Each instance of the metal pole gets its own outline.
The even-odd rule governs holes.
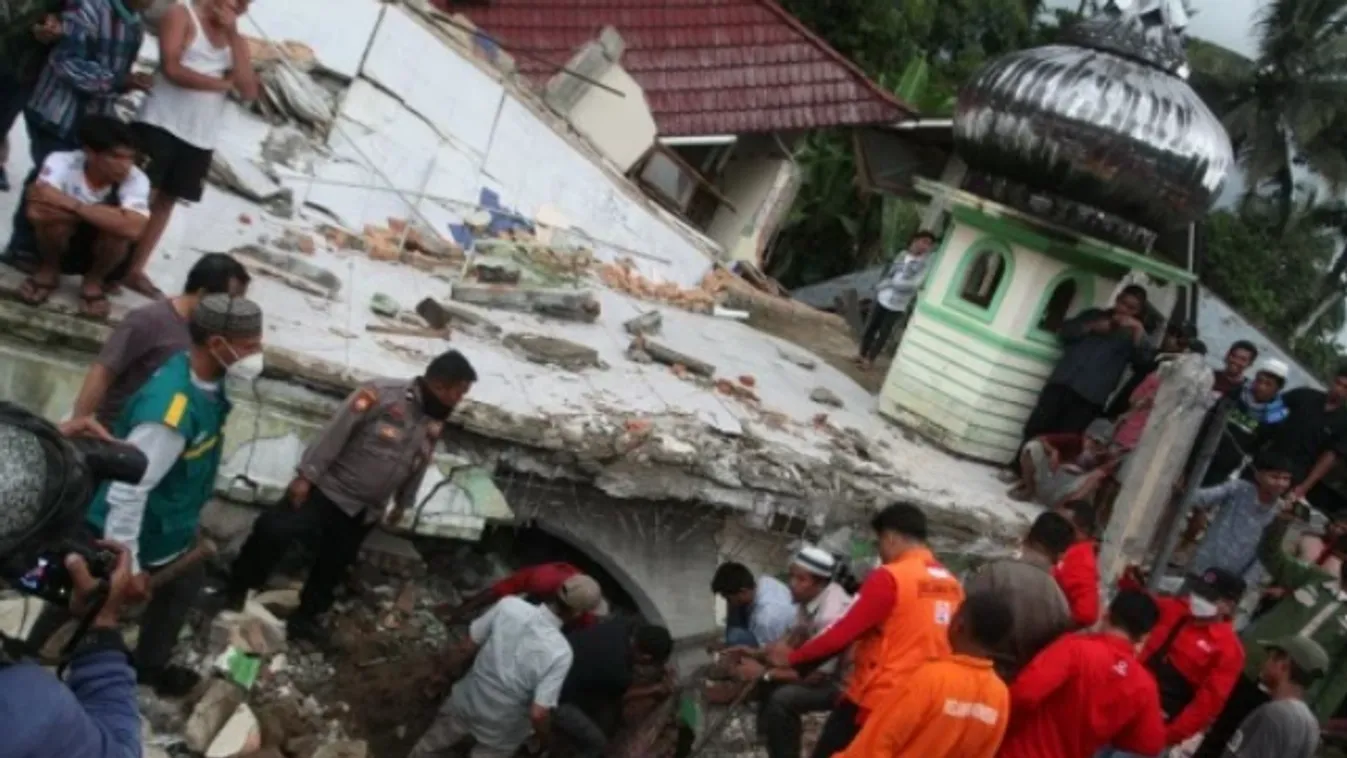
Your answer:
[[[1178,544],[1192,509],[1194,497],[1204,478],[1225,432],[1227,416],[1233,403],[1229,396],[1225,396],[1208,412],[1204,425],[1205,429],[1189,470],[1178,510],[1169,526],[1169,532],[1149,573],[1148,588],[1153,591],[1157,590],[1172,555]]]

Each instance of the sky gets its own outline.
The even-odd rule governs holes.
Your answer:
[[[1246,55],[1254,53],[1251,33],[1255,12],[1267,0],[1190,0],[1196,13],[1189,27],[1189,33],[1235,50]],[[1049,5],[1074,8],[1078,6],[1078,0],[1049,0]]]

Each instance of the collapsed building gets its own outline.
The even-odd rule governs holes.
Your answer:
[[[180,286],[190,265],[204,252],[233,252],[255,276],[250,294],[266,311],[266,377],[254,387],[230,387],[236,406],[227,428],[225,460],[206,525],[225,541],[240,539],[256,509],[277,501],[303,449],[347,392],[375,376],[413,376],[445,348],[468,355],[482,378],[459,412],[413,509],[391,531],[473,541],[494,524],[528,524],[588,556],[641,612],[690,645],[717,626],[709,580],[718,562],[730,557],[773,570],[791,541],[855,523],[876,504],[901,496],[926,505],[942,536],[961,546],[980,538],[1004,544],[1020,530],[1025,513],[1004,502],[990,470],[957,461],[878,418],[871,394],[809,350],[756,330],[753,321],[796,320],[806,328],[838,333],[838,320],[757,290],[729,270],[727,248],[649,194],[578,126],[574,95],[565,115],[517,73],[511,56],[465,20],[415,1],[298,0],[257,4],[244,22],[264,84],[264,98],[252,109],[230,103],[206,198],[176,214],[149,271],[167,290]],[[41,309],[26,308],[15,296],[22,274],[0,267],[0,386],[7,397],[56,419],[67,413],[86,366],[109,327],[79,318],[71,291],[62,291]],[[734,209],[755,240],[779,221],[793,165],[787,152]],[[861,75],[830,51],[813,68],[849,81]],[[125,293],[114,298],[113,322],[144,300]],[[859,118],[895,118],[903,113],[894,100],[874,96],[889,109]],[[791,20],[795,47],[823,45]],[[641,102],[640,86],[626,82],[622,108]],[[153,66],[157,50],[149,40],[141,64]]]

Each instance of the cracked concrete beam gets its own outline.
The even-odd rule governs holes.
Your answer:
[[[598,80],[619,60],[625,49],[625,43],[620,34],[614,27],[608,26],[603,29],[598,38],[587,43],[567,62],[566,69],[591,79]],[[586,81],[563,70],[556,73],[545,85],[544,101],[560,114],[568,114],[592,86]]]
[[[563,319],[591,323],[598,319],[601,311],[600,305],[593,293],[587,290],[507,287],[460,282],[453,285],[451,298],[459,302],[518,311],[531,312]]]

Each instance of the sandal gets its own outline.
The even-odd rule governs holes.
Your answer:
[[[59,286],[59,283],[45,283],[38,281],[35,277],[29,276],[22,282],[19,292],[20,298],[27,304],[31,306],[39,306],[46,303]]]
[[[90,292],[82,289],[78,295],[81,302],[81,313],[90,318],[101,320],[108,318],[111,308],[107,293],[101,290],[97,292]]]
[[[166,294],[156,286],[148,276],[143,273],[128,275],[117,284],[152,300],[162,300],[167,298]]]

